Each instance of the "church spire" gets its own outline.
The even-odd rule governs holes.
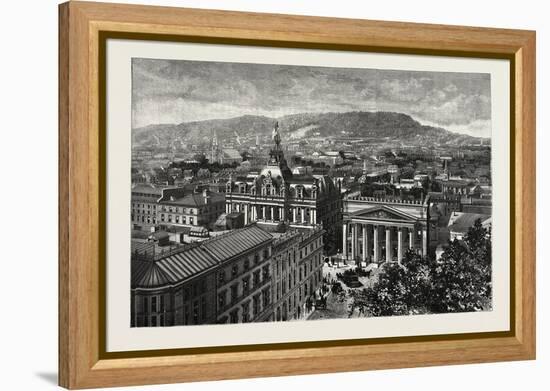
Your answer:
[[[216,130],[214,130],[213,139],[212,137],[211,153],[211,157],[210,162],[213,163],[218,161],[219,155],[219,147],[217,134]]]

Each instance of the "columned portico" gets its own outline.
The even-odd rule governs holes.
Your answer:
[[[402,263],[407,248],[414,249],[416,245],[422,252],[423,257],[427,255],[428,247],[428,234],[426,221],[418,218],[422,216],[411,216],[400,211],[396,211],[388,207],[378,207],[365,210],[360,210],[345,217],[343,228],[343,257],[357,261],[381,263],[383,261],[390,262],[395,261]],[[416,231],[419,231],[419,239],[420,243],[416,243]]]

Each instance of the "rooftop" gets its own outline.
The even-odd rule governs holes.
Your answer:
[[[192,193],[188,194],[183,197],[174,199],[169,199],[161,201],[160,203],[165,205],[169,205],[191,207],[198,207],[203,206],[206,204],[204,196],[202,192],[200,193]],[[208,195],[209,199],[209,203],[223,202],[225,198],[224,194],[215,192],[209,192]]]
[[[150,184],[138,184],[132,187],[132,193],[137,193],[162,196],[162,189],[154,186]]]
[[[491,216],[486,214],[469,213],[459,212],[454,212],[449,221],[448,226],[450,231],[455,232],[468,232],[469,228],[472,227],[477,219],[480,219],[482,223],[483,223],[491,218]]]
[[[271,241],[274,237],[254,224],[243,228],[234,230],[204,241],[199,245],[177,251],[157,260],[146,260],[132,259],[132,288],[157,288],[162,286],[176,284],[212,268],[226,260],[252,249],[261,244]]]
[[[196,246],[168,256],[156,261],[142,261],[136,260],[132,261],[132,288],[152,288],[174,284],[185,280],[218,264],[218,261],[200,246]]]
[[[206,241],[202,243],[201,247],[203,247],[221,262],[240,254],[272,239],[272,235],[261,229],[257,225],[253,224],[246,227],[230,231],[226,233]]]

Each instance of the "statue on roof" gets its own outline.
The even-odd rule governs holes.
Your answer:
[[[281,137],[280,137],[278,121],[277,121],[274,127],[272,134],[272,138],[275,143],[276,147],[276,151],[280,149]]]

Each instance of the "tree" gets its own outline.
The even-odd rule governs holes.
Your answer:
[[[412,179],[414,178],[415,170],[411,167],[404,167],[401,171],[400,177],[403,179]]]
[[[250,153],[246,151],[242,151],[240,154],[242,158],[243,163],[244,161],[248,161],[251,156],[251,154]]]
[[[439,260],[425,259],[410,251],[406,252],[402,265],[395,263],[385,263],[378,272],[377,280],[372,286],[359,291],[350,291],[350,315],[357,309],[359,313],[368,316],[385,316],[430,313],[468,312],[484,310],[491,307],[492,288],[491,281],[491,264],[492,260],[491,243],[491,231],[483,226],[479,218],[469,230],[463,242],[456,240],[450,243]]]
[[[430,298],[430,310],[435,313],[450,312],[466,312],[477,311],[490,307],[492,294],[491,273],[491,231],[483,227],[479,218],[469,230],[463,242],[453,241],[442,255],[440,261],[433,265],[432,276],[432,288]]]
[[[429,289],[429,269],[420,256],[408,250],[404,257],[403,264],[393,263],[386,263],[382,265],[382,269],[378,273],[377,280],[372,286],[359,291],[350,291],[351,300],[350,315],[356,309],[362,314],[369,316],[380,316],[407,315],[428,312],[425,305]]]
[[[201,167],[207,163],[208,161],[207,157],[202,153],[198,153],[193,156],[193,160],[196,160],[199,164]]]

